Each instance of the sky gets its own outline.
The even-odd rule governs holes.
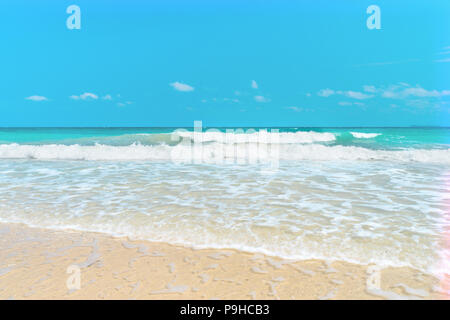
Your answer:
[[[421,1],[341,0],[264,0],[156,0],[152,1],[124,0],[1,0],[0,5],[1,50],[0,58],[0,127],[191,127],[194,120],[200,120],[208,127],[243,126],[250,127],[279,126],[309,127],[382,126],[450,126],[450,0]],[[68,29],[66,20],[72,15],[65,12],[70,5],[77,5],[81,11],[80,29]],[[368,29],[367,20],[371,15],[365,12],[371,4],[380,7],[380,29]]]

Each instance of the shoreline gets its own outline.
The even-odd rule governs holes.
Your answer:
[[[338,261],[308,260],[294,261],[231,249],[196,249],[164,243],[110,236],[102,233],[34,228],[19,224],[0,223],[0,299],[235,299],[245,300],[256,299],[449,299],[444,293],[438,278],[407,267],[378,269],[374,266],[366,266]]]

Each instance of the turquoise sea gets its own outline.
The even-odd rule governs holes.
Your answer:
[[[88,230],[202,248],[231,248],[294,259],[340,260],[363,264],[376,264],[380,266],[409,266],[438,276],[449,272],[450,184],[450,128],[253,128],[221,128],[194,133],[191,128],[158,128],[0,128],[0,222],[25,224],[47,228]]]
[[[0,144],[7,144],[13,143],[38,145],[51,144],[58,144],[69,145],[73,144],[86,145],[102,144],[116,146],[124,146],[136,143],[147,145],[155,145],[164,143],[175,144],[170,138],[170,134],[179,128],[163,128],[0,128]],[[258,131],[276,129],[283,133],[311,132],[316,133],[332,133],[336,138],[325,141],[327,145],[357,146],[372,149],[419,148],[430,149],[447,149],[450,145],[450,128],[421,127],[401,128],[288,128],[284,127],[278,128],[251,128]],[[363,136],[359,136],[351,133],[378,134],[368,139]],[[231,129],[242,129],[246,132],[249,128],[228,128]],[[224,133],[227,128],[216,128]],[[191,132],[194,128],[182,128]],[[204,132],[209,128],[203,128]]]

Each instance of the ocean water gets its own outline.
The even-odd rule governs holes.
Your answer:
[[[174,135],[175,128],[38,128],[16,129],[0,129],[0,222],[16,222],[38,227],[94,231],[202,248],[232,248],[292,259],[313,259],[340,260],[363,264],[373,263],[382,266],[408,266],[439,276],[450,273],[450,128],[274,128],[237,131],[226,133],[226,129],[197,133],[188,128]]]

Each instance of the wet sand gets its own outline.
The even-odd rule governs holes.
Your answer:
[[[316,260],[292,261],[263,255],[232,250],[194,249],[162,243],[138,241],[96,233],[73,231],[60,231],[32,228],[17,224],[0,224],[0,299],[387,299],[448,299],[438,279],[411,268],[387,268],[379,270],[376,266],[365,266],[337,261],[333,262]]]

